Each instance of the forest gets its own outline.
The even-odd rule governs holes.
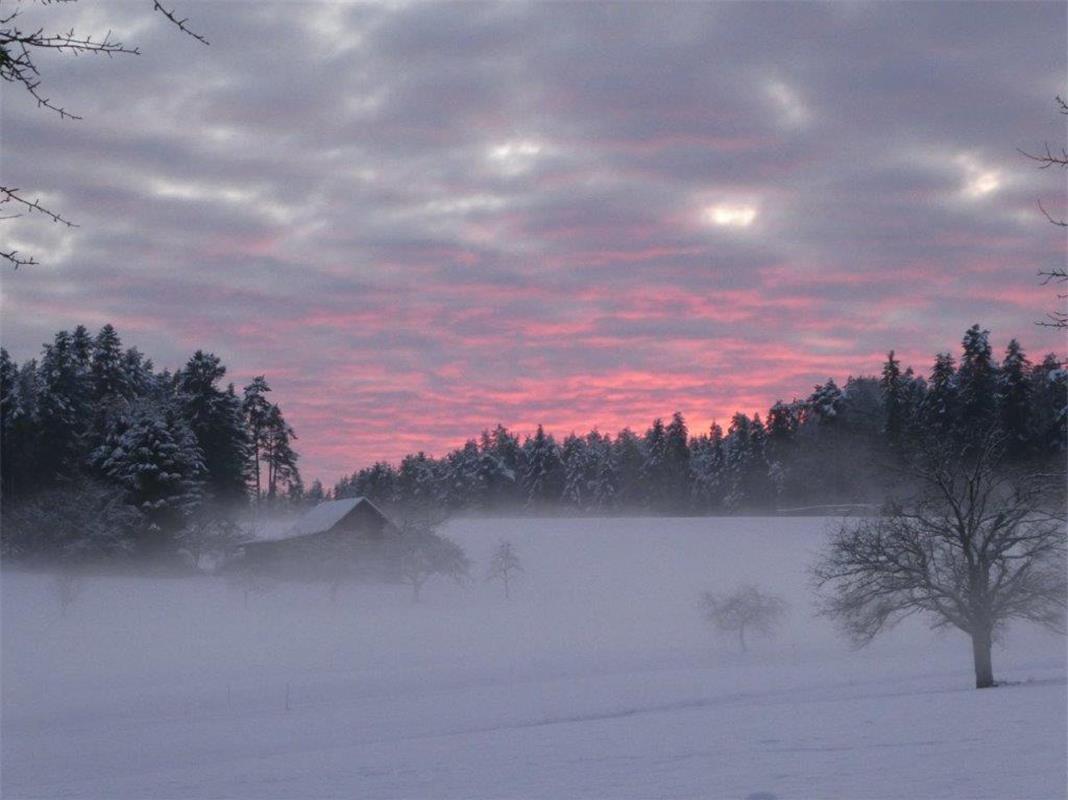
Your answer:
[[[3,553],[7,557],[101,558],[123,555],[156,555],[197,552],[208,539],[216,543],[240,537],[239,519],[250,503],[277,505],[302,494],[294,432],[279,406],[269,400],[270,385],[259,375],[238,394],[233,384],[221,385],[227,369],[215,355],[197,350],[179,370],[160,370],[135,347],[124,348],[118,332],[109,323],[93,337],[84,326],[58,332],[37,358],[16,365],[5,350],[0,350],[0,468],[4,507]]]
[[[500,425],[437,459],[422,452],[405,456],[396,466],[383,461],[358,470],[326,491],[317,479],[305,490],[294,445],[297,438],[262,375],[237,392],[218,356],[197,350],[179,370],[159,370],[136,347],[124,348],[116,328],[105,324],[94,337],[83,327],[57,333],[38,358],[18,364],[0,350],[0,462],[5,518],[3,549],[5,557],[87,559],[134,555],[184,555],[196,564],[204,550],[240,542],[250,506],[276,514],[293,513],[329,497],[365,496],[387,509],[430,505],[447,515],[473,513],[630,515],[803,514],[852,505],[877,505],[894,490],[902,465],[933,441],[961,447],[981,432],[997,431],[1009,462],[1058,466],[1068,441],[1068,372],[1054,353],[1033,364],[1014,338],[996,359],[987,332],[975,324],[964,334],[960,356],[940,352],[926,377],[904,368],[891,350],[879,376],[850,377],[840,386],[832,377],[804,397],[774,403],[764,416],[735,413],[727,425],[692,434],[681,412],[653,422],[645,432],[568,434],[561,442],[541,427],[523,438]]]
[[[626,428],[614,436],[596,431],[569,434],[560,442],[541,427],[524,439],[500,425],[438,459],[422,453],[406,455],[397,466],[383,462],[358,470],[334,486],[335,497],[365,496],[388,507],[428,498],[453,510],[607,514],[636,513],[683,515],[825,511],[830,507],[881,503],[900,478],[900,467],[933,443],[960,448],[979,435],[994,432],[1003,439],[1008,462],[1059,463],[1068,440],[1068,373],[1054,353],[1033,364],[1014,338],[1000,359],[994,356],[988,331],[974,325],[964,333],[960,356],[938,353],[927,377],[904,368],[891,350],[879,376],[850,377],[840,386],[832,377],[804,397],[774,403],[764,416],[734,413],[725,430],[717,423],[701,433],[691,433],[681,412],[666,421],[657,418],[642,435]]]

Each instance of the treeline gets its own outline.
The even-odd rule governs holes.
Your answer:
[[[197,350],[181,369],[157,371],[137,348],[124,348],[116,328],[105,324],[94,337],[83,327],[57,333],[39,357],[17,364],[0,348],[0,479],[4,508],[3,554],[10,556],[106,556],[121,553],[160,554],[202,550],[212,534],[220,539],[250,501],[272,504],[303,493],[293,432],[278,405],[270,401],[268,381],[258,376],[239,395],[232,384],[222,385],[226,370],[217,356]]]
[[[666,422],[658,418],[641,436],[626,428],[614,436],[595,431],[582,435],[573,433],[559,442],[541,428],[523,440],[501,425],[438,459],[419,453],[406,456],[398,466],[379,462],[342,479],[334,488],[334,497],[365,496],[387,506],[432,502],[457,511],[527,510],[533,513],[645,513],[698,514],[762,512],[817,506],[882,502],[896,471],[890,468],[935,442],[961,446],[980,433],[996,429],[1003,435],[1008,458],[1016,461],[1064,459],[1068,427],[1068,373],[1053,353],[1033,365],[1014,338],[999,361],[993,356],[988,332],[975,325],[965,333],[959,360],[948,353],[937,354],[928,377],[904,369],[891,350],[879,376],[851,377],[841,387],[831,378],[803,399],[775,403],[764,416],[735,413],[725,431],[718,423],[694,437],[679,412]]]

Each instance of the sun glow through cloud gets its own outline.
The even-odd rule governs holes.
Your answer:
[[[758,216],[758,210],[754,205],[724,203],[710,206],[703,211],[703,218],[705,222],[719,227],[744,228],[751,226]]]
[[[975,157],[968,155],[961,155],[955,160],[964,170],[964,184],[961,190],[962,195],[967,199],[978,200],[994,193],[1002,187],[1003,179],[1001,171],[987,167],[979,162]]]
[[[542,154],[544,148],[542,144],[531,140],[515,140],[492,146],[488,151],[488,157],[499,170],[509,175],[517,175],[525,173],[531,170],[538,156]]]

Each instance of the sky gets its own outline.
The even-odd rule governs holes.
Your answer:
[[[1033,323],[1056,306],[1055,290],[1039,285],[1038,270],[1065,264],[1065,237],[1042,217],[1036,202],[1059,214],[1066,206],[1064,175],[1039,170],[1018,152],[1064,143],[1066,118],[1056,113],[1054,96],[1068,92],[1065,3],[375,3],[174,2],[210,46],[180,34],[144,1],[25,6],[24,25],[111,35],[142,50],[140,57],[39,57],[44,94],[83,118],[63,121],[8,85],[2,96],[0,177],[79,224],[70,230],[33,215],[0,223],[0,240],[42,263],[2,274],[2,342],[17,361],[34,356],[58,329],[111,323],[160,366],[178,367],[196,348],[219,354],[238,386],[263,373],[297,434],[303,475],[329,483],[363,465],[420,450],[438,455],[500,422],[520,432],[644,429],[654,417],[683,411],[692,430],[810,392],[816,382],[878,372],[888,348],[925,374],[936,351],[957,350],[964,330],[976,321],[989,329],[998,352],[1015,335],[1033,357],[1065,349],[1063,336]]]

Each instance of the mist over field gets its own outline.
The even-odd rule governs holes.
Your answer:
[[[4,797],[433,797],[694,796],[734,798],[1062,797],[1066,760],[1065,642],[1027,625],[1012,625],[994,655],[1002,689],[975,695],[966,636],[909,621],[865,650],[851,652],[828,620],[815,617],[807,570],[833,519],[755,518],[455,519],[443,529],[473,560],[470,582],[430,581],[418,605],[401,585],[344,584],[332,601],[326,584],[274,582],[249,593],[221,576],[170,578],[87,576],[79,578],[75,601],[62,613],[53,574],[5,569],[2,578],[3,793]],[[784,598],[789,610],[775,637],[753,637],[744,654],[734,637],[717,635],[702,616],[701,592],[727,590],[750,583]],[[499,583],[482,580],[492,553],[502,537],[512,542],[524,568],[506,602]]]

